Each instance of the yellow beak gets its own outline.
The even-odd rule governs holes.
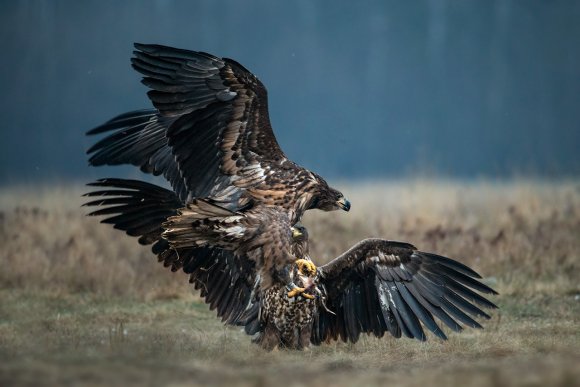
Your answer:
[[[291,227],[292,233],[292,237],[295,238],[301,237],[303,235],[297,228],[293,227]]]

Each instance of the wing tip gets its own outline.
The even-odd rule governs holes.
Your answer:
[[[155,50],[155,48],[159,47],[159,45],[155,44],[149,44],[137,42],[133,42],[133,47],[137,50],[141,52],[150,53]]]

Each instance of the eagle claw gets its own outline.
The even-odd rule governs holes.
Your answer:
[[[317,269],[313,262],[310,261],[305,259],[299,259],[295,261],[295,263],[300,271],[306,275],[310,276],[314,276],[316,273]]]
[[[300,295],[305,298],[309,299],[313,299],[316,297],[310,294],[304,292],[307,290],[304,288],[299,287],[295,287],[287,293],[287,296],[290,298],[296,297],[296,296]]]

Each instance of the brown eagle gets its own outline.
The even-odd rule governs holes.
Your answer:
[[[285,210],[272,206],[256,207],[243,211],[233,211],[206,199],[195,199],[186,204],[172,191],[147,183],[131,180],[105,179],[89,184],[103,189],[86,195],[99,198],[86,204],[90,206],[105,206],[90,215],[109,215],[103,221],[140,238],[142,244],[154,243],[153,252],[174,271],[181,269],[190,275],[190,280],[225,323],[241,326],[264,348],[269,350],[277,346],[294,349],[300,349],[334,340],[356,343],[363,332],[380,338],[387,332],[396,337],[405,336],[425,341],[425,327],[443,340],[447,338],[436,319],[455,331],[461,331],[463,325],[481,328],[475,317],[490,317],[479,307],[496,308],[494,304],[476,292],[496,294],[494,290],[478,281],[481,277],[467,266],[445,257],[419,251],[410,244],[379,239],[363,240],[327,264],[316,268],[309,255],[307,231],[301,226],[291,227],[291,221]]]
[[[287,159],[278,145],[269,122],[265,88],[257,78],[237,62],[203,53],[155,45],[137,44],[132,66],[144,76],[143,83],[152,89],[148,94],[156,109],[125,113],[92,130],[88,134],[109,133],[88,150],[91,166],[133,164],[146,173],[165,176],[174,191],[141,181],[118,179],[103,179],[89,185],[104,188],[86,195],[95,199],[85,205],[102,207],[89,215],[105,215],[104,223],[109,223],[133,236],[138,236],[140,244],[153,244],[152,250],[172,271],[183,270],[208,303],[226,323],[240,326],[265,348],[270,349],[278,345],[297,349],[335,339],[356,342],[361,332],[382,336],[387,331],[398,337],[402,334],[424,340],[423,325],[440,337],[445,338],[434,317],[456,330],[462,329],[457,321],[472,326],[479,326],[471,316],[488,316],[475,305],[495,306],[469,288],[490,294],[494,291],[476,280],[476,273],[455,261],[418,251],[412,245],[376,239],[363,241],[327,265],[316,268],[308,254],[308,240],[305,229],[293,227],[307,209],[349,210],[350,204],[340,192],[330,187],[322,178]]]
[[[269,121],[267,91],[258,78],[234,60],[214,56],[210,54],[158,45],[136,44],[131,66],[145,76],[141,81],[152,90],[147,93],[155,109],[125,113],[88,132],[89,135],[109,133],[86,152],[90,155],[89,163],[94,166],[128,164],[137,165],[143,172],[165,176],[180,199],[185,204],[198,197],[208,198],[223,207],[237,211],[257,205],[278,207],[286,211],[292,225],[298,221],[306,210],[314,208],[329,211],[338,209],[349,210],[350,204],[343,194],[329,186],[322,177],[301,167],[287,158],[278,145]]]
[[[267,307],[263,309],[274,309],[274,313],[263,313],[257,317],[260,321],[261,329],[255,339],[265,348],[269,349],[281,344],[288,347],[298,349],[335,340],[356,343],[362,333],[371,334],[380,338],[387,332],[397,338],[404,336],[426,341],[424,327],[445,341],[447,337],[436,321],[436,318],[456,332],[463,329],[459,323],[475,328],[483,328],[474,317],[491,318],[479,307],[492,308],[498,307],[476,292],[498,294],[494,290],[479,281],[480,275],[460,262],[438,255],[420,251],[411,244],[376,238],[369,238],[361,241],[331,261],[313,271],[314,264],[301,264],[299,259],[293,272],[309,278],[307,291],[317,296],[314,302],[306,299],[302,303],[289,301],[287,307]],[[304,254],[300,258],[311,263],[308,246],[308,235],[304,227],[294,227],[294,242],[293,251]],[[291,321],[294,315],[300,315],[300,321]],[[266,291],[266,297],[275,290]]]

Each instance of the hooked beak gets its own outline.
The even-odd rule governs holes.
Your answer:
[[[345,211],[349,211],[351,207],[350,203],[346,198],[342,197],[337,201],[338,206]]]
[[[303,233],[298,230],[297,228],[293,227],[291,227],[292,233],[292,237],[295,239],[300,237],[303,236]]]

